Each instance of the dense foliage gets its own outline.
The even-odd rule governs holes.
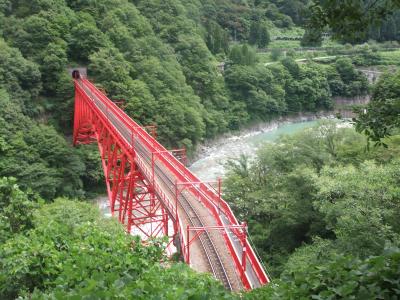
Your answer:
[[[267,45],[270,39],[267,27],[274,26],[265,14],[271,8],[267,4],[252,1],[234,4],[229,1],[181,1],[177,0],[159,1],[144,1],[108,0],[99,5],[92,1],[7,1],[0,8],[1,34],[5,41],[2,45],[8,50],[1,55],[4,66],[12,65],[11,69],[4,68],[3,72],[13,74],[6,82],[10,84],[25,82],[15,90],[15,99],[20,102],[24,113],[46,119],[65,131],[70,131],[72,108],[72,90],[71,81],[65,71],[67,66],[84,65],[89,66],[89,74],[98,84],[102,85],[113,99],[125,99],[128,114],[143,124],[157,123],[161,141],[167,145],[185,146],[190,149],[204,137],[212,137],[235,126],[236,105],[230,98],[223,79],[217,70],[217,60],[212,54],[229,52],[229,39],[238,39],[263,47]],[[304,9],[300,1],[299,7],[294,10],[283,4],[272,18],[291,19],[283,12],[296,16],[296,11]],[[231,22],[234,14],[237,22]]]
[[[400,72],[393,74],[384,74],[381,80],[378,81],[372,95],[372,101],[364,108],[358,109],[359,113],[356,120],[357,129],[362,132],[365,132],[370,139],[378,144],[382,144],[386,146],[382,139],[396,133],[400,127]]]
[[[52,127],[41,124],[38,124],[23,114],[19,107],[14,104],[6,91],[0,89],[0,104],[2,109],[0,111],[0,176],[13,176],[19,179],[21,186],[25,189],[29,187],[40,194],[47,199],[51,199],[57,195],[82,196],[83,178],[89,175],[85,174],[85,167],[83,160]]]
[[[1,55],[2,65],[13,67],[2,70],[5,82],[14,93],[15,100],[19,102],[24,113],[47,120],[64,131],[70,131],[72,110],[72,84],[65,71],[67,66],[87,65],[94,80],[105,88],[112,99],[125,99],[127,112],[142,124],[158,124],[161,141],[167,145],[186,146],[190,149],[204,137],[211,137],[236,126],[237,105],[231,97],[217,69],[217,60],[212,54],[229,51],[228,41],[233,38],[232,28],[240,40],[261,46],[267,45],[270,39],[267,28],[270,23],[265,13],[269,7],[263,3],[254,2],[233,4],[229,1],[182,1],[176,0],[160,1],[141,1],[113,0],[103,1],[101,5],[91,2],[61,1],[4,1],[0,11],[1,34],[3,38]],[[294,13],[287,4],[282,4],[281,12]],[[230,23],[234,14],[238,22]],[[300,3],[298,9],[302,10]]]
[[[32,220],[34,209],[37,208],[38,197],[30,192],[23,192],[17,187],[15,179],[9,178],[2,178],[0,181],[0,244],[4,243],[8,239],[14,235],[25,231],[33,227],[33,220]]]
[[[398,27],[400,23],[400,6],[398,1],[388,0],[367,1],[365,0],[355,0],[346,2],[331,0],[326,1],[322,0],[313,0],[310,6],[311,16],[309,20],[312,28],[316,31],[320,30],[324,28],[329,28],[333,33],[335,37],[343,41],[348,42],[355,43],[372,39],[379,41],[399,40]]]
[[[46,299],[50,298],[61,299],[72,298],[81,299],[87,297],[99,299],[121,298],[148,299],[169,299],[176,298],[185,299],[193,297],[197,299],[217,298],[222,299],[230,297],[221,285],[208,275],[197,274],[184,264],[166,262],[163,252],[163,241],[156,241],[143,246],[139,239],[125,234],[121,226],[114,220],[108,220],[100,217],[99,211],[90,204],[63,199],[58,199],[52,204],[40,205],[36,196],[31,193],[25,193],[20,190],[13,179],[2,178],[0,182],[0,228],[1,232],[0,257],[0,299],[12,299],[20,296],[25,299]]]
[[[283,59],[280,63],[267,66],[254,65],[251,52],[246,46],[233,48],[231,54],[232,66],[228,67],[225,73],[225,82],[230,91],[231,97],[235,99],[232,103],[232,109],[235,108],[234,125],[239,126],[249,120],[267,120],[278,116],[300,112],[315,112],[321,110],[328,110],[333,108],[332,96],[340,96],[349,97],[366,95],[368,91],[368,82],[365,76],[353,66],[350,59],[343,58],[338,60],[332,65],[325,66],[314,63],[299,64],[289,57]]]
[[[286,274],[281,280],[277,280],[266,288],[253,291],[248,295],[248,299],[325,299],[396,299],[400,296],[399,289],[400,286],[398,278],[400,274],[399,266],[400,262],[400,248],[387,249],[382,255],[372,257],[362,260],[347,256],[335,256],[329,261],[325,263],[317,262],[313,262],[304,269]]]
[[[326,122],[316,127],[291,136],[283,136],[275,144],[267,144],[261,149],[253,162],[244,157],[230,163],[230,174],[227,181],[226,198],[230,200],[234,210],[240,218],[248,220],[251,236],[272,274],[281,279],[265,291],[277,298],[287,298],[317,297],[323,298],[356,297],[365,298],[386,297],[398,292],[400,229],[399,191],[400,175],[399,171],[400,137],[396,136],[387,141],[389,148],[375,148],[365,152],[366,138],[351,128],[341,128],[334,123]],[[261,291],[254,294],[265,295]]]
[[[262,47],[268,44],[263,42],[269,40],[264,38],[269,34],[268,30],[276,28],[287,29],[297,25],[303,25],[307,12],[308,0],[294,0],[288,1],[266,0],[242,0],[238,1],[224,0],[201,0],[189,0],[181,2],[189,12],[188,16],[195,21],[206,22],[212,22],[220,28],[229,34],[232,40],[237,41],[248,41],[253,44],[256,44]]]
[[[159,140],[168,147],[174,146],[185,147],[191,152],[202,139],[213,137],[228,130],[237,129],[253,121],[268,120],[274,117],[299,112],[332,109],[331,95],[351,96],[366,94],[365,80],[349,62],[337,63],[333,69],[315,65],[299,65],[288,58],[280,64],[266,68],[258,63],[255,48],[246,44],[229,46],[228,42],[233,39],[264,47],[270,39],[267,27],[277,26],[291,15],[295,23],[303,23],[299,16],[306,3],[299,1],[295,7],[290,7],[289,3],[266,3],[258,1],[234,3],[230,1],[143,1],[107,0],[98,5],[96,1],[22,1],[5,0],[0,7],[0,96],[3,108],[1,112],[0,149],[4,154],[0,160],[0,175],[17,177],[22,188],[30,187],[48,200],[56,196],[83,196],[84,191],[96,186],[102,177],[95,148],[71,149],[56,131],[70,135],[73,109],[73,87],[71,79],[66,71],[67,67],[79,65],[88,67],[89,75],[97,84],[105,89],[111,99],[125,99],[125,111],[142,125],[157,124]],[[222,75],[217,62],[225,56],[227,61]],[[271,15],[266,12],[276,11]]]
[[[94,1],[58,0],[0,0],[0,298],[51,299],[77,298],[196,299],[224,299],[237,298],[209,276],[196,274],[185,265],[168,262],[163,255],[163,241],[156,241],[144,247],[137,238],[126,235],[115,221],[101,219],[97,210],[87,204],[60,198],[51,203],[56,197],[84,197],[103,180],[96,147],[72,148],[68,141],[73,111],[73,85],[66,68],[87,65],[89,76],[115,100],[124,99],[126,112],[142,125],[157,124],[159,140],[167,146],[183,146],[192,151],[199,142],[253,122],[268,120],[284,115],[333,109],[332,97],[365,96],[368,92],[367,78],[351,64],[374,65],[380,58],[369,48],[353,59],[343,57],[328,65],[312,63],[300,64],[279,50],[270,52],[275,63],[266,66],[259,63],[257,49],[267,47],[272,40],[271,33],[305,23],[310,1],[208,0],[116,0]],[[399,126],[398,74],[387,76],[378,83],[366,112],[358,118],[357,128],[375,141],[393,135],[383,141],[388,149],[375,148],[365,153],[366,138],[350,129],[340,128],[328,123],[293,137],[283,137],[275,144],[262,149],[253,163],[245,158],[232,164],[226,193],[239,217],[248,220],[255,243],[273,274],[281,276],[274,285],[239,297],[262,298],[294,298],[384,297],[398,292],[400,223],[399,192],[400,140],[396,134]],[[395,13],[377,27],[366,26],[369,36],[379,40],[396,39],[399,15]],[[323,25],[327,24],[344,40],[348,40],[328,0],[319,6]],[[305,30],[302,45],[320,46],[324,27]],[[347,25],[360,11],[354,9],[342,24]],[[366,39],[360,34],[349,41]],[[353,2],[362,9],[365,2]]]

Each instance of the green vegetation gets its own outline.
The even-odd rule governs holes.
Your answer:
[[[42,124],[38,124],[23,114],[19,108],[11,99],[6,91],[0,89],[0,104],[2,108],[0,111],[0,176],[13,176],[19,179],[21,187],[25,189],[29,187],[46,199],[51,199],[58,195],[77,196],[83,196],[83,180],[89,180],[90,175],[85,172],[86,170],[83,158],[75,151],[67,143],[53,128]]]
[[[252,22],[250,28],[249,39],[249,43],[253,45],[257,45],[259,48],[263,48],[267,46],[270,42],[270,35],[269,33],[266,25],[260,22],[255,22],[257,23]]]
[[[333,67],[328,67],[328,79],[331,91],[333,96],[343,96],[347,97],[362,96],[367,94],[368,90],[368,82],[365,76],[354,68],[350,59],[348,58],[338,58]]]
[[[364,153],[365,137],[348,128],[338,128],[333,123],[325,123],[315,128],[292,137],[285,137],[261,150],[255,163],[251,165],[243,159],[237,163],[233,163],[226,196],[234,200],[233,207],[240,218],[249,220],[252,236],[272,272],[281,275],[271,285],[244,295],[245,299],[320,297],[344,297],[373,298],[379,295],[386,297],[398,293],[399,260],[400,216],[398,201],[400,139],[397,135],[389,141],[389,149],[379,148]],[[137,238],[126,235],[116,221],[103,219],[92,205],[58,198],[54,203],[46,204],[32,192],[22,192],[13,179],[0,179],[0,226],[2,241],[0,248],[0,296],[7,299],[19,296],[24,299],[65,298],[75,297],[159,299],[164,297],[236,299],[237,295],[226,292],[223,287],[208,275],[197,274],[184,265],[166,261],[162,253],[163,241],[156,241],[144,247]]]
[[[231,120],[232,126],[238,128],[247,122],[257,120],[267,120],[282,115],[308,111],[328,110],[333,107],[332,96],[344,96],[349,97],[366,95],[368,91],[368,83],[366,77],[354,68],[350,59],[338,59],[335,64],[326,66],[314,63],[300,64],[288,57],[276,64],[271,64],[266,67],[255,63],[254,53],[245,46],[236,46],[232,49],[230,58],[232,63],[225,72],[225,81],[233,100],[232,107],[235,111],[236,119]]]
[[[361,299],[381,297],[387,299],[391,295],[399,295],[398,286],[400,250],[399,170],[400,135],[387,140],[388,148],[373,148],[368,152],[364,151],[367,138],[351,128],[339,128],[336,123],[324,122],[315,127],[292,136],[283,136],[276,143],[265,145],[259,152],[254,162],[250,162],[246,157],[231,162],[225,195],[240,218],[248,221],[250,233],[257,248],[276,280],[273,285],[252,293],[256,300],[270,297],[274,299],[325,298],[339,299],[340,297]]]
[[[247,299],[306,299],[310,298],[315,299],[375,299],[379,298],[384,299],[395,299],[399,297],[399,285],[398,280],[399,272],[398,267],[400,263],[400,251],[397,247],[392,249],[388,249],[381,255],[362,260],[353,258],[348,256],[334,256],[331,261],[324,264],[313,262],[304,269],[298,270],[284,276],[283,280],[277,280],[267,288],[256,290],[248,295]]]
[[[299,73],[294,75],[284,66],[274,66],[267,69],[258,67],[254,48],[245,44],[235,45],[229,49],[228,40],[234,39],[263,47],[270,41],[269,29],[280,27],[293,34],[300,32],[290,25],[303,23],[300,12],[304,10],[304,3],[298,1],[296,8],[285,2],[279,6],[262,3],[234,4],[229,1],[182,1],[176,0],[160,1],[144,1],[108,0],[99,5],[92,1],[46,1],[6,1],[0,8],[1,35],[0,40],[0,97],[4,108],[0,113],[3,124],[0,137],[1,147],[0,176],[15,176],[24,190],[29,187],[46,199],[62,196],[86,196],[95,191],[102,177],[96,148],[72,149],[59,134],[71,134],[73,107],[73,84],[66,71],[67,66],[88,66],[89,76],[107,91],[111,99],[125,99],[127,113],[143,125],[157,124],[160,141],[167,147],[176,146],[185,147],[191,152],[200,141],[230,130],[235,130],[253,121],[264,120],[290,113],[332,108],[331,94],[348,95],[348,90],[333,89],[327,73],[316,65],[299,67]],[[364,85],[357,90],[359,79],[355,77],[344,83],[351,86],[351,95],[364,94]],[[226,56],[230,59],[222,77],[217,68],[218,60]],[[238,22],[231,23],[233,16]]]
[[[126,235],[118,221],[100,217],[98,210],[89,204],[58,198],[51,204],[42,205],[34,194],[21,192],[13,179],[0,179],[0,229],[1,233],[0,254],[0,299],[13,299],[19,296],[23,299],[75,299],[90,298],[102,299],[119,298],[150,299],[193,298],[200,299],[226,299],[231,298],[221,285],[209,275],[196,273],[183,263],[169,263],[163,255],[164,242],[160,240],[143,246],[137,237]]]
[[[396,51],[392,51],[380,52],[380,56],[381,60],[380,64],[385,65],[396,65],[396,66],[400,65],[400,51],[398,50]]]
[[[400,126],[400,94],[399,90],[400,86],[400,72],[393,74],[384,74],[383,79],[378,81],[374,90],[372,97],[372,101],[364,108],[359,109],[359,114],[356,121],[356,125],[358,130],[365,133],[369,139],[373,141],[377,144],[381,144],[387,147],[387,144],[382,139],[397,133]]]
[[[240,219],[248,220],[255,243],[276,280],[272,285],[245,295],[230,294],[208,275],[196,274],[184,265],[167,261],[163,254],[164,241],[156,240],[145,246],[135,237],[127,236],[115,221],[103,219],[92,205],[64,198],[88,198],[100,188],[103,176],[96,146],[72,148],[70,144],[73,110],[73,83],[65,69],[76,66],[88,66],[88,76],[106,91],[111,100],[125,99],[127,113],[142,125],[157,124],[159,140],[167,147],[178,146],[193,151],[198,143],[230,130],[236,130],[251,123],[293,114],[332,109],[332,96],[352,97],[366,95],[370,88],[365,77],[354,66],[398,65],[398,51],[389,51],[399,43],[342,45],[323,34],[329,30],[343,42],[397,40],[400,14],[390,12],[399,5],[389,0],[368,7],[366,1],[350,1],[338,10],[335,1],[284,0],[280,1],[232,0],[115,0],[93,1],[59,0],[0,0],[0,299],[44,299],[119,298],[150,299],[265,299],[388,298],[399,293],[399,246],[400,241],[399,168],[400,164],[399,109],[400,73],[387,74],[375,87],[372,100],[356,121],[356,129],[366,135],[328,123],[263,147],[253,163],[244,158],[232,163],[226,195]],[[287,50],[300,46],[326,46],[313,52]],[[318,64],[310,59],[316,56],[335,56],[331,61]],[[311,20],[320,27],[305,26],[311,9]],[[370,22],[384,15],[385,19],[377,25]],[[387,147],[369,147],[369,140]],[[257,53],[257,48],[269,48],[269,53]],[[300,58],[308,59],[306,65],[295,62]],[[224,72],[217,68],[224,61]]]
[[[275,4],[255,3],[234,4],[229,1],[209,1],[205,3],[196,0],[188,1],[171,0],[165,1],[137,1],[133,4],[125,0],[108,0],[99,5],[92,2],[60,1],[18,1],[11,5],[6,0],[0,11],[0,22],[2,30],[2,60],[4,66],[11,65],[11,69],[4,68],[3,72],[14,74],[10,83],[7,75],[8,91],[13,91],[12,99],[20,103],[22,111],[30,116],[41,119],[67,134],[71,131],[72,103],[72,83],[65,71],[67,66],[84,65],[89,66],[89,75],[100,85],[104,87],[112,99],[125,99],[128,113],[142,124],[158,124],[160,140],[168,146],[186,146],[190,151],[200,141],[236,127],[235,118],[236,106],[217,69],[218,60],[212,54],[223,56],[229,52],[229,39],[265,47],[270,41],[269,30],[278,27],[287,28],[303,22],[302,13],[305,9],[305,4],[301,2],[280,4],[279,9]],[[30,82],[28,87],[20,83]]]
[[[315,0],[310,7],[311,13],[310,21],[308,25],[315,30],[320,30],[329,26],[335,37],[345,42],[355,43],[365,41],[372,39],[380,41],[398,40],[398,34],[397,29],[400,23],[400,14],[399,10],[400,6],[399,1],[387,0],[372,1],[356,0],[344,3],[331,0],[327,1]]]
[[[301,46],[318,47],[320,47],[322,44],[322,34],[321,29],[310,28],[306,30],[301,41]]]

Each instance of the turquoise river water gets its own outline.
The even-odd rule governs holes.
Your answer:
[[[252,157],[256,154],[257,149],[264,143],[273,142],[280,136],[284,134],[293,134],[305,128],[308,128],[316,125],[318,121],[315,120],[311,121],[277,124],[268,126],[261,130],[250,132],[236,136],[229,137],[208,147],[206,147],[200,158],[191,165],[189,169],[203,181],[215,181],[218,177],[223,178],[225,173],[225,165],[229,159],[233,159],[238,158],[242,154]]]

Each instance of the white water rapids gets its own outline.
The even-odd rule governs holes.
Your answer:
[[[287,134],[292,134],[306,128],[314,126],[317,122],[315,119],[310,121],[288,123],[274,123],[257,130],[232,136],[217,142],[207,147],[203,147],[202,152],[199,159],[194,162],[189,168],[193,173],[203,181],[207,182],[217,180],[217,178],[223,178],[225,174],[225,165],[229,160],[238,158],[243,154],[250,157],[254,157],[257,151],[261,145],[267,142],[272,142],[277,139],[280,135]]]

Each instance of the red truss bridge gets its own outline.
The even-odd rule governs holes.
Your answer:
[[[220,189],[201,181],[187,169],[179,156],[184,159],[183,151],[167,151],[155,138],[153,128],[146,128],[139,125],[92,83],[77,72],[73,71],[75,85],[75,104],[73,145],[93,143],[97,141],[102,161],[111,213],[123,223],[130,234],[139,234],[146,238],[165,236],[169,237],[168,252],[177,251],[187,264],[201,272],[210,272],[230,290],[252,289],[267,284],[269,280],[260,262],[248,241],[246,224],[238,222],[228,204],[221,198]]]

